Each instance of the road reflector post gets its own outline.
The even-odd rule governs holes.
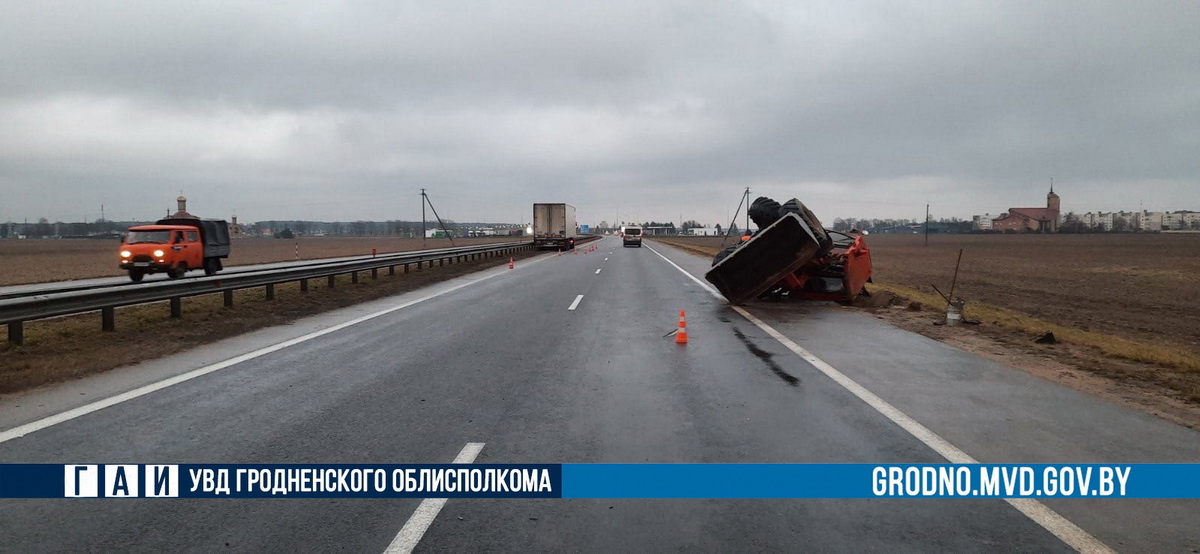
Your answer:
[[[18,321],[8,323],[8,342],[18,345],[22,345],[24,341],[23,334],[23,322]]]
[[[685,311],[681,309],[678,324],[678,329],[676,335],[676,344],[688,344],[688,339],[685,316]]]
[[[101,309],[102,319],[102,331],[111,332],[115,331],[115,308],[111,307],[106,307]]]

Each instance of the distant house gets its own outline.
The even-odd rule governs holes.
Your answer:
[[[1007,213],[1003,214],[992,220],[991,230],[1013,232],[1057,232],[1059,227],[1060,205],[1060,197],[1054,193],[1052,186],[1047,196],[1047,206],[1043,208],[1010,208]]]
[[[689,230],[690,234],[696,236],[718,236],[722,233],[714,227],[696,227]]]

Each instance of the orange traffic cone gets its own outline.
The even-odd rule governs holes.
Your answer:
[[[688,339],[686,325],[685,314],[684,310],[680,310],[680,316],[678,325],[678,329],[676,333],[676,344],[688,344]]]
[[[557,257],[558,256],[560,257],[562,253],[562,251],[561,247],[558,251]]]
[[[578,249],[572,249],[574,255],[578,255]]]
[[[512,257],[510,257],[510,261],[508,265],[508,269],[514,269],[514,258]]]

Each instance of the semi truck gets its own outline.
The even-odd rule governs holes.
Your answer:
[[[576,216],[575,207],[564,203],[534,203],[533,208],[533,231],[535,248],[542,249],[551,249],[556,248],[564,250],[574,249],[577,235]]]
[[[172,279],[182,277],[188,270],[203,269],[206,275],[212,275],[223,269],[222,260],[230,255],[230,241],[228,224],[222,220],[202,220],[194,217],[178,218],[161,219],[152,225],[142,225],[129,228],[123,236],[119,253],[120,268],[127,271],[131,281],[140,282],[146,274],[165,273]]]

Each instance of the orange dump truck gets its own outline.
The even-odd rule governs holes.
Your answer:
[[[170,218],[161,220],[152,225],[130,227],[123,236],[119,255],[121,269],[127,270],[132,281],[140,282],[147,273],[167,273],[170,278],[181,278],[188,270],[203,269],[206,275],[212,275],[223,269],[222,259],[228,257],[230,250],[229,225],[223,220],[202,220],[194,218]]]

